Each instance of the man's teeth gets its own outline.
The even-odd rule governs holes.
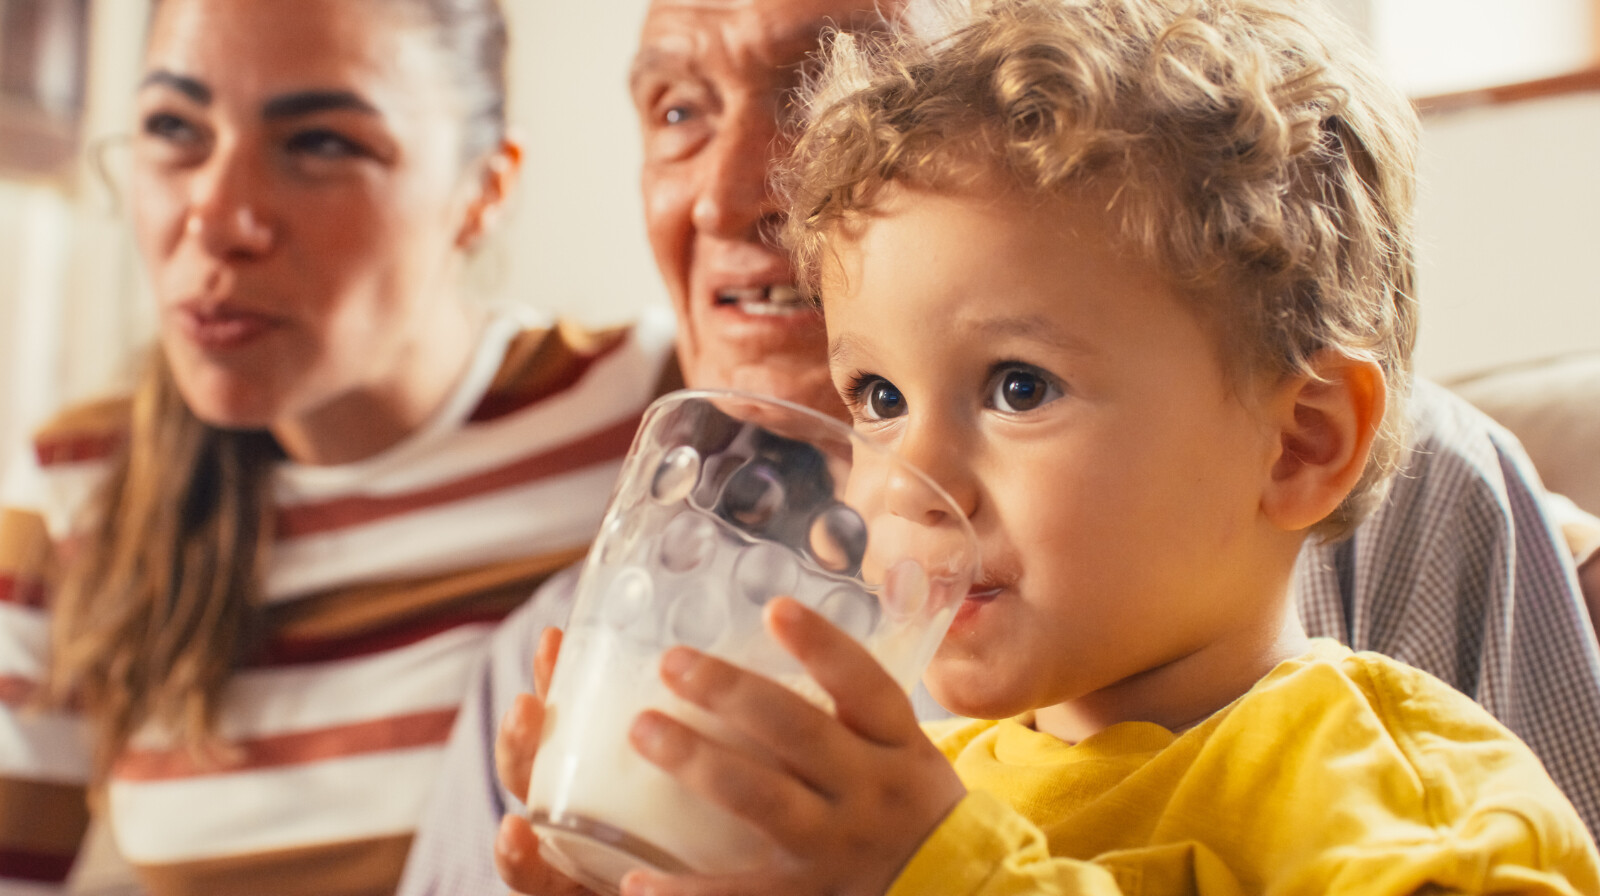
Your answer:
[[[717,304],[722,305],[738,305],[743,312],[756,315],[776,315],[793,313],[806,309],[804,298],[795,287],[787,285],[774,285],[766,287],[753,287],[721,290],[717,294]]]
[[[803,298],[797,289],[792,286],[771,286],[768,291],[768,300],[774,304],[785,305],[798,305],[803,304]]]

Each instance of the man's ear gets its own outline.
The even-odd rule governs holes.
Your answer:
[[[519,181],[523,158],[522,144],[508,136],[483,159],[478,192],[470,200],[456,239],[456,246],[469,251],[490,231],[508,204]]]
[[[1287,531],[1301,531],[1321,521],[1335,510],[1361,478],[1386,407],[1385,376],[1376,362],[1353,359],[1329,350],[1316,355],[1311,365],[1317,376],[1295,376],[1275,390],[1271,404],[1279,444],[1262,501],[1263,511],[1274,524]]]

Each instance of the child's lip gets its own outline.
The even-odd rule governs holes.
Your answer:
[[[979,583],[972,586],[964,599],[958,606],[952,625],[954,631],[972,624],[972,620],[986,609],[1005,590],[1006,586]]]
[[[972,601],[987,601],[992,600],[1004,590],[1004,585],[983,585],[975,584],[969,590],[965,600]]]

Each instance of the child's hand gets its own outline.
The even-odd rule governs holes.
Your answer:
[[[691,789],[752,822],[799,861],[783,868],[721,877],[632,872],[623,881],[624,896],[722,896],[726,894],[880,894],[965,792],[949,763],[920,730],[908,698],[864,648],[800,603],[783,597],[768,604],[766,622],[771,633],[836,701],[836,718],[773,681],[687,648],[674,648],[662,658],[662,678],[675,693],[700,706],[752,740],[760,756],[725,746],[656,711],[641,713],[630,733],[636,749]]]
[[[520,800],[526,801],[533,761],[537,752],[544,715],[544,701],[561,643],[561,631],[547,628],[541,635],[534,664],[535,695],[519,694],[500,723],[495,744],[496,770],[504,786]],[[509,813],[502,820],[495,844],[495,862],[502,880],[515,891],[543,896],[573,896],[592,893],[547,865],[539,854],[537,837],[526,819]]]

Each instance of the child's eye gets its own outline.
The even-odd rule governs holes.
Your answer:
[[[847,402],[863,420],[884,420],[902,416],[906,410],[906,402],[898,388],[888,381],[879,377],[866,376],[858,379],[848,387],[846,396]]]
[[[1009,367],[1000,371],[994,382],[993,390],[990,395],[990,404],[997,409],[1015,413],[1031,411],[1061,396],[1061,389],[1042,373],[1027,368]]]
[[[879,419],[887,419],[900,416],[905,412],[905,400],[899,390],[892,384],[884,380],[880,380],[872,386],[867,398],[867,405],[869,412]]]

